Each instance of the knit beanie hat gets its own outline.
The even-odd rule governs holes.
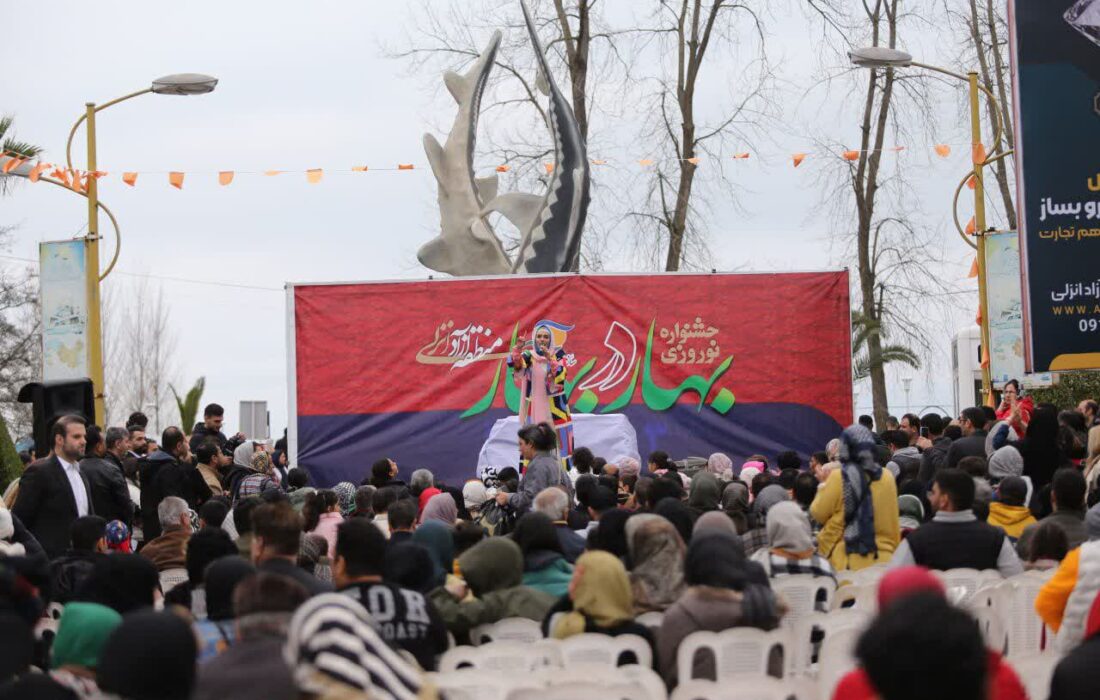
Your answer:
[[[94,603],[72,602],[65,605],[60,618],[57,632],[52,645],[51,664],[53,668],[70,665],[92,669],[98,668],[100,654],[110,634],[121,624],[122,616],[113,609]]]

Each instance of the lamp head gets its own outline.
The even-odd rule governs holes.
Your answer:
[[[912,55],[902,51],[885,47],[866,47],[851,50],[848,55],[855,66],[867,68],[889,68],[906,67],[912,64]]]
[[[173,95],[192,95],[205,94],[213,91],[218,83],[218,79],[208,75],[193,73],[183,73],[164,76],[153,81],[151,89],[153,93]]]

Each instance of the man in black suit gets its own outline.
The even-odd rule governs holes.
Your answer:
[[[107,444],[102,430],[97,425],[86,428],[86,440],[85,457],[80,464],[80,469],[90,485],[90,494],[93,510],[107,522],[118,520],[130,526],[133,515],[133,505],[121,466],[107,460]],[[106,436],[117,440],[120,434],[126,436],[125,430],[118,428],[109,428]]]
[[[41,544],[51,559],[61,555],[69,548],[70,527],[77,518],[95,513],[90,496],[91,489],[87,479],[80,470],[79,463],[84,453],[86,442],[85,421],[78,416],[68,415],[58,419],[50,431],[53,447],[51,455],[28,466],[20,480],[18,495],[12,511]]]

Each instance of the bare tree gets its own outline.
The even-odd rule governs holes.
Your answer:
[[[1011,97],[1011,77],[1008,57],[1008,33],[1003,0],[966,0],[965,6],[961,8],[957,0],[945,0],[944,9],[950,20],[946,25],[966,28],[960,39],[962,47],[956,62],[966,70],[973,70],[978,73],[980,84],[996,97],[999,104],[995,105],[983,96],[986,133],[990,133],[996,121],[1002,125],[1007,151],[1014,148],[1013,116]],[[994,163],[992,167],[1001,201],[999,209],[1008,230],[1017,230],[1017,215],[1014,202],[1014,158],[1002,158]]]
[[[695,189],[700,156],[708,155],[708,167],[715,167],[720,176],[723,171],[723,155],[732,143],[748,143],[756,126],[769,115],[768,87],[772,76],[764,46],[764,30],[761,13],[767,4],[732,0],[661,0],[654,16],[654,26],[637,30],[638,34],[655,39],[659,54],[676,56],[670,70],[652,80],[658,86],[650,101],[658,107],[649,131],[661,144],[661,157],[655,168],[644,210],[634,212],[634,218],[657,227],[658,240],[667,243],[664,270],[677,271],[686,264],[697,267],[708,261]],[[709,115],[698,100],[705,66],[711,81],[727,80],[746,87],[728,105]],[[733,186],[721,176],[713,181],[728,194]],[[694,245],[699,254],[694,260],[687,254]],[[655,62],[665,68],[664,60]],[[721,62],[722,55],[731,60]]]
[[[150,431],[156,434],[177,420],[178,410],[169,385],[176,380],[175,335],[170,325],[170,313],[161,288],[151,289],[147,279],[141,278],[134,282],[117,282],[104,297],[105,315],[105,360],[107,364],[107,409],[109,422],[119,422],[135,411],[145,412],[150,418]]]
[[[31,430],[30,404],[19,404],[16,399],[19,388],[26,383],[41,378],[41,340],[37,296],[36,275],[32,267],[11,260],[0,260],[0,413],[15,436]],[[9,251],[11,229],[0,228],[0,251]]]

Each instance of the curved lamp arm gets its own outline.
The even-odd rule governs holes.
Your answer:
[[[73,169],[71,154],[71,150],[72,142],[79,127],[86,119],[86,114],[82,114],[71,128],[66,145],[66,163],[69,170]],[[152,87],[128,94],[105,103],[96,107],[94,111],[98,112],[121,102],[153,91]]]
[[[97,206],[107,215],[110,220],[115,233],[116,245],[113,256],[108,266],[99,277],[99,281],[104,280],[111,272],[115,266],[119,257],[121,245],[121,240],[120,229],[116,218],[109,208],[101,201],[97,201]],[[45,176],[40,176],[39,180],[44,181],[57,186],[86,198],[87,194],[75,191],[58,180]],[[17,174],[18,177],[28,177],[25,175],[21,174]]]
[[[972,177],[972,173],[965,176],[956,189],[954,194],[952,210],[954,223],[959,234],[970,247],[976,249],[977,245],[970,240],[960,222],[958,216],[957,210],[959,197],[963,188]],[[984,167],[1014,154],[1014,150],[1009,150],[988,159],[975,167]]]

